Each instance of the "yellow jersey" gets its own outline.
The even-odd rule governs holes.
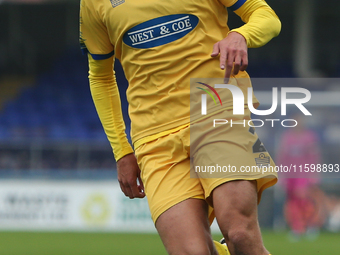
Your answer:
[[[230,31],[227,24],[228,14],[226,7],[230,7],[248,24],[235,30],[246,38],[248,47],[258,47],[264,44],[280,32],[280,22],[275,14],[265,1],[261,0],[196,0],[186,1],[170,0],[166,1],[152,0],[81,0],[80,17],[80,41],[82,50],[89,53],[91,91],[100,118],[113,148],[116,160],[127,154],[132,152],[127,142],[121,117],[119,95],[117,100],[117,90],[111,87],[116,86],[114,78],[110,79],[114,56],[121,61],[129,85],[127,92],[131,122],[131,136],[133,142],[140,141],[148,137],[154,138],[170,130],[186,125],[190,122],[190,78],[213,78],[224,77],[224,70],[220,70],[219,59],[210,57],[214,44],[226,37]],[[232,105],[232,98],[224,104],[228,106]],[[240,76],[248,77],[244,71]]]

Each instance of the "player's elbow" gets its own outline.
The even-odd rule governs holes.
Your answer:
[[[274,16],[272,21],[273,21],[272,25],[273,23],[273,29],[272,34],[273,32],[273,37],[275,37],[279,35],[281,31],[282,25],[280,20],[276,14],[274,12],[275,18]]]
[[[260,8],[256,11],[257,17],[263,19],[264,23],[265,23],[268,25],[266,26],[272,37],[274,37],[278,36],[281,30],[281,26],[282,26],[281,22],[279,18],[273,9],[269,7],[264,7]]]
[[[254,13],[250,23],[255,27],[253,35],[249,43],[248,48],[256,48],[261,47],[268,43],[272,39],[280,34],[281,28],[281,21],[273,10],[269,7],[264,7],[257,9]]]
[[[269,14],[271,15],[267,16],[266,27],[266,31],[267,31],[263,38],[263,40],[259,41],[256,47],[260,47],[266,44],[272,39],[280,34],[282,25],[280,20],[276,14],[271,8]]]
[[[266,13],[267,18],[271,28],[272,37],[274,37],[278,36],[281,30],[282,25],[280,20],[278,16],[277,15],[274,10],[269,7],[266,7],[262,9],[261,12]]]

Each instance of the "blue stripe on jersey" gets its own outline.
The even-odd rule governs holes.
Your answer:
[[[86,47],[85,48],[81,48],[82,54],[85,55],[89,52],[88,51]]]
[[[107,54],[92,54],[90,53],[93,59],[96,60],[103,60],[109,58],[114,55],[114,49],[113,51]]]
[[[238,10],[247,0],[238,0],[234,5],[230,6],[231,10],[234,11]]]

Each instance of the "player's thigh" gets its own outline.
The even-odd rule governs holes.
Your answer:
[[[231,252],[243,254],[268,254],[267,251],[263,245],[261,234],[258,222],[257,201],[258,192],[257,191],[257,185],[256,181],[237,180],[225,183],[215,188],[211,195],[218,224],[225,238]]]
[[[184,129],[160,138],[151,142],[141,145],[136,151],[136,155],[138,163],[141,169],[141,174],[153,221],[156,222],[159,216],[167,210],[177,204],[189,198],[195,198],[204,199],[204,192],[202,187],[198,178],[190,178],[190,161],[189,154],[187,150],[187,145],[183,144],[183,136],[188,136],[188,130]]]
[[[257,222],[257,199],[257,186],[256,181],[237,180],[233,181],[227,182],[219,186],[214,189],[211,195],[213,205],[216,217],[219,222],[223,221],[223,224],[227,224],[226,228],[233,228],[233,225],[236,225],[239,229],[242,225],[246,225],[252,222]]]
[[[208,206],[205,200],[190,198],[175,205],[160,215],[156,223],[156,227],[164,244],[169,254],[216,254],[209,228],[208,211]]]

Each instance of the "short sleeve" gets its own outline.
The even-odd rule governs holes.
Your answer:
[[[95,6],[91,0],[81,0],[80,7],[80,34],[79,38],[80,44],[81,49],[84,54],[89,53],[92,55],[93,59],[97,60],[106,59],[114,55],[114,48],[111,42],[105,25],[102,21],[101,16],[99,9],[96,9]]]

